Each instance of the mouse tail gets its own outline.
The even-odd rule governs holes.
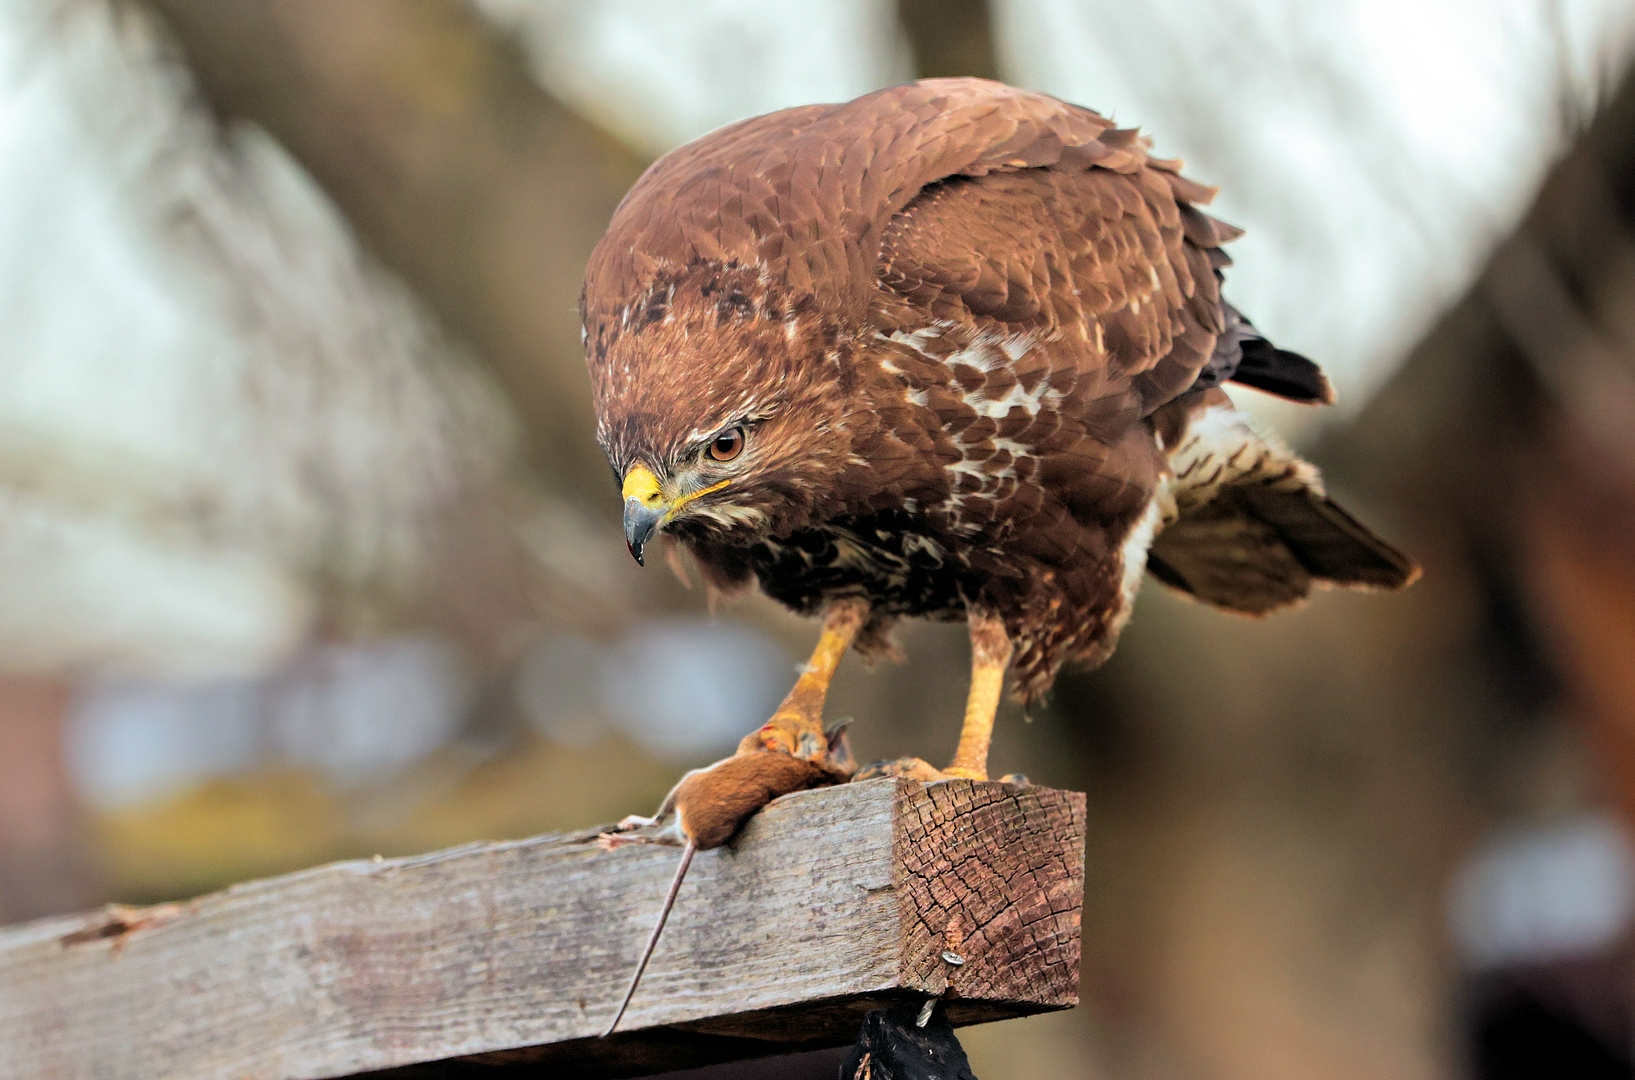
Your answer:
[[[631,1002],[668,919],[683,880],[698,849],[696,841],[689,839],[683,850],[680,863],[672,880],[658,919],[647,942],[623,999],[616,1014],[602,1036],[607,1037],[613,1034]]]

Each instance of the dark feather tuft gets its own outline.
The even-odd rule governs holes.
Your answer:
[[[1213,355],[1191,389],[1198,390],[1209,389],[1230,381],[1301,403],[1333,404],[1335,396],[1332,386],[1316,364],[1300,354],[1277,348],[1260,334],[1249,320],[1231,304],[1222,300],[1221,307],[1225,325],[1216,343]]]
[[[1277,348],[1264,338],[1254,337],[1242,341],[1240,362],[1230,381],[1258,389],[1296,402],[1332,404],[1336,398],[1332,386],[1316,364],[1300,354]]]

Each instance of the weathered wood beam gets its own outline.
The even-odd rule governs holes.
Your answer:
[[[869,1008],[943,994],[950,1019],[958,1025],[1068,1007],[1077,1001],[1084,828],[1083,795],[996,783],[877,781],[787,796],[753,819],[738,842],[696,858],[660,946],[617,1036],[596,1038],[617,1004],[680,854],[673,847],[598,848],[593,833],[466,846],[419,857],[341,863],[238,886],[183,904],[48,920],[0,931],[0,1077],[277,1080],[343,1076],[388,1070],[402,1077],[493,1075],[496,1065],[551,1066],[554,1076],[621,1077],[851,1042]]]

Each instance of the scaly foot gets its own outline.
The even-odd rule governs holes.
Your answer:
[[[844,654],[868,619],[868,604],[859,598],[847,598],[832,603],[825,612],[824,626],[818,643],[796,682],[770,720],[742,740],[738,752],[779,751],[810,762],[832,757],[831,734],[825,731],[822,716],[829,683]]]
[[[727,842],[750,816],[777,796],[804,789],[847,782],[855,770],[842,724],[825,732],[821,716],[829,682],[844,653],[868,619],[868,602],[854,597],[833,601],[826,610],[819,642],[797,681],[772,718],[741,741],[736,755],[689,773],[672,790],[653,819],[630,819],[608,834],[605,844],[616,846],[624,829],[650,826],[673,815],[674,821],[665,833],[704,850]]]
[[[821,713],[806,708],[794,707],[787,701],[764,725],[741,740],[738,750],[739,754],[760,751],[782,752],[807,760],[816,760],[830,755],[830,745],[822,724]],[[821,711],[821,699],[817,707]]]
[[[914,757],[904,757],[893,760],[882,760],[871,763],[857,772],[853,779],[859,781],[884,777],[896,777],[916,780],[926,783],[933,783],[956,779],[967,779],[981,781],[989,779],[986,774],[952,765],[947,769],[938,769],[921,759]],[[1015,786],[1030,786],[1027,777],[1019,773],[1013,773],[999,778],[1000,782]]]

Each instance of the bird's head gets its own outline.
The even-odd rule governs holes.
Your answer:
[[[747,546],[762,538],[789,534],[824,512],[833,501],[837,477],[851,462],[852,432],[847,411],[850,362],[846,351],[808,308],[771,296],[764,285],[745,273],[717,268],[658,283],[635,301],[602,318],[586,317],[588,359],[598,417],[598,438],[621,486],[627,543],[639,563],[651,538],[665,530],[695,545]]]

